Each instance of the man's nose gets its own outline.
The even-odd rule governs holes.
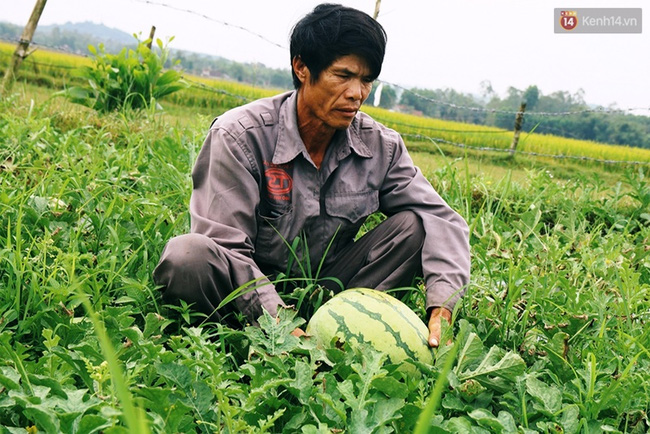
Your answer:
[[[354,79],[350,80],[347,91],[347,97],[355,101],[363,99],[363,84],[360,79]]]

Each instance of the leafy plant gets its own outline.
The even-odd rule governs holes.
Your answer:
[[[172,69],[162,71],[170,51],[159,38],[156,41],[159,53],[149,47],[146,41],[141,41],[136,37],[138,46],[134,49],[123,48],[119,54],[107,54],[102,44],[96,48],[91,45],[89,49],[93,56],[93,64],[89,66],[81,66],[78,71],[78,76],[86,81],[86,85],[73,86],[60,93],[74,102],[92,108],[100,112],[109,112],[127,109],[145,109],[158,107],[158,99],[190,86],[182,78],[180,72]]]

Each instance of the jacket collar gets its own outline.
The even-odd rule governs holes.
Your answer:
[[[279,120],[279,130],[278,137],[272,161],[275,164],[284,164],[291,161],[301,154],[307,159],[309,158],[306,148],[300,136],[298,128],[297,109],[297,91],[294,91],[292,95],[284,101],[280,109]],[[334,135],[332,142],[329,146],[337,150],[336,155],[339,161],[348,156],[352,152],[363,158],[371,158],[373,154],[360,137],[359,130],[362,126],[362,120],[358,113],[349,128]]]

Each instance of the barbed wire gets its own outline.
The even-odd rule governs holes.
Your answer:
[[[572,155],[568,155],[548,154],[530,151],[512,150],[503,148],[485,147],[479,147],[451,141],[436,137],[431,137],[419,134],[399,133],[404,138],[410,138],[418,140],[429,140],[437,146],[438,142],[460,148],[469,150],[484,151],[498,152],[548,158],[559,159],[569,159],[602,163],[607,164],[618,164],[641,165],[650,165],[650,161],[616,160],[600,159],[592,157]]]
[[[60,52],[73,55],[87,58],[90,57],[89,55],[77,50],[74,50],[69,47],[51,45],[37,41],[38,40],[33,40],[30,42],[30,46],[34,46],[37,48],[45,48],[52,51]],[[20,42],[20,38],[13,38],[9,39],[0,37],[0,42],[12,43],[16,43]],[[50,66],[55,66],[54,64]]]
[[[512,134],[514,131],[504,129],[500,131],[470,130],[460,130],[440,128],[421,126],[421,125],[405,123],[387,119],[377,116],[373,116],[374,119],[384,124],[396,125],[402,127],[428,131],[438,131],[450,133],[463,133],[486,134]],[[540,133],[544,134],[548,133],[557,135],[563,137],[573,138],[577,140],[585,140],[577,136],[568,132],[547,126],[543,125],[537,125],[532,129],[527,131],[523,129],[521,130],[530,133]],[[484,126],[489,127],[489,124]]]
[[[23,61],[23,64],[28,65],[33,65],[40,66],[44,68],[62,69],[71,70],[79,68],[81,66],[71,65],[58,65],[41,62],[36,61],[32,59],[28,59]]]
[[[33,46],[37,48],[46,48],[50,50],[85,57],[89,56],[81,52],[72,50],[70,47],[50,45],[40,42],[34,38],[30,43],[30,47]],[[4,38],[0,38],[0,41],[10,43],[19,43],[21,39],[17,38],[8,39]]]
[[[387,119],[377,116],[373,116],[374,119],[386,125],[395,125],[406,128],[412,128],[418,130],[433,131],[437,131],[449,133],[457,133],[488,134],[513,134],[512,130],[504,129],[500,131],[470,130],[460,130],[440,128],[421,126],[421,125],[405,123]],[[522,131],[530,134],[534,133],[543,134],[552,134],[557,136],[570,138],[578,140],[586,140],[569,132],[548,126],[539,124],[530,129],[522,129]],[[435,119],[437,118],[432,118],[428,117],[428,119]],[[485,125],[485,127],[490,127],[489,125]],[[453,121],[457,123],[461,121]]]
[[[488,134],[512,134],[512,131],[507,130],[497,131],[473,130],[458,130],[441,128],[421,126],[414,124],[403,123],[398,121],[389,120],[381,117],[373,116],[373,120],[374,119],[384,124],[388,124],[397,125],[403,127],[412,128],[420,130],[433,131],[438,131],[452,133],[465,133]]]
[[[212,87],[200,82],[187,78],[187,76],[181,77],[193,87],[211,92],[232,97],[241,100],[246,103],[252,101],[252,99],[248,97],[241,95],[234,94],[225,90]]]
[[[590,113],[613,114],[624,114],[630,112],[642,110],[646,110],[650,111],[650,107],[643,107],[619,109],[608,109],[601,107],[593,109],[588,109],[571,111],[555,112],[544,112],[520,111],[493,109],[482,107],[473,107],[460,105],[422,95],[411,89],[408,89],[400,85],[382,80],[377,81],[396,88],[413,95],[420,99],[439,105],[441,105],[456,109],[477,112],[481,112],[501,114],[505,114],[515,116],[521,114],[528,116],[542,116],[547,117],[576,115]]]
[[[181,8],[164,3],[147,0],[132,0],[130,1],[141,3],[149,4],[163,7],[178,11],[187,13],[198,16],[207,20],[229,27],[235,28],[241,30],[259,38],[264,41],[282,49],[288,49],[287,47],[277,43],[256,32],[242,26],[230,23],[220,20],[214,18],[199,12],[194,11],[189,9]]]
[[[542,112],[526,111],[522,112],[513,110],[492,109],[478,106],[465,106],[422,95],[414,90],[406,88],[398,84],[383,80],[376,80],[379,82],[393,87],[409,93],[422,100],[435,104],[449,107],[458,110],[463,110],[473,112],[484,113],[503,114],[513,116],[521,114],[527,117],[535,116],[550,117],[567,116],[594,113],[607,114],[611,115],[618,114],[624,114],[636,111],[650,111],[650,107],[625,108],[617,109],[608,109],[601,107],[596,108],[570,111],[552,112]],[[288,48],[271,40],[258,33],[244,27],[213,18],[202,13],[187,9],[181,8],[164,3],[150,0],[131,0],[131,1],[163,7],[195,15],[205,19],[211,21],[247,32],[271,44],[283,49]],[[55,50],[62,51],[86,57],[87,55],[61,47],[51,46],[41,43],[33,42],[34,45],[41,46]],[[18,42],[17,38],[14,42]]]
[[[70,70],[78,68],[78,66],[68,65],[62,65],[40,62],[32,59],[26,58],[28,59],[23,60],[22,64],[28,66],[34,65],[44,67],[42,68],[63,69]],[[0,57],[7,57],[11,58],[13,55],[8,53],[0,52]]]
[[[509,149],[501,148],[475,146],[451,141],[438,137],[432,137],[420,134],[400,133],[403,138],[409,138],[417,140],[427,140],[437,145],[441,143],[459,148],[477,151],[486,151],[516,154],[557,159],[569,159],[610,164],[650,165],[650,161],[633,161],[600,159],[586,156],[566,155],[549,154],[536,152],[517,150],[513,151]],[[382,119],[381,117],[375,117],[376,120],[383,123],[415,128],[422,130],[455,133],[486,133],[509,134],[512,132],[505,130],[501,131],[457,130],[431,127],[421,126]],[[181,77],[194,88],[238,99],[246,103],[254,100],[249,97],[232,93],[224,90],[213,87],[189,78],[185,74]],[[26,62],[47,67],[71,69],[77,67],[73,66],[48,64],[34,61],[30,59]],[[1,55],[6,53],[0,52]]]

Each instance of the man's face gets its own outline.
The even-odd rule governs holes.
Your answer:
[[[309,70],[300,59],[294,60],[294,70],[301,82],[301,86],[299,90],[299,120],[301,124],[310,123],[322,124],[335,129],[344,129],[348,127],[362,104],[368,96],[372,87],[372,79],[371,72],[365,61],[357,55],[346,55],[337,59],[328,67],[322,71],[317,81],[313,82],[311,74]]]

